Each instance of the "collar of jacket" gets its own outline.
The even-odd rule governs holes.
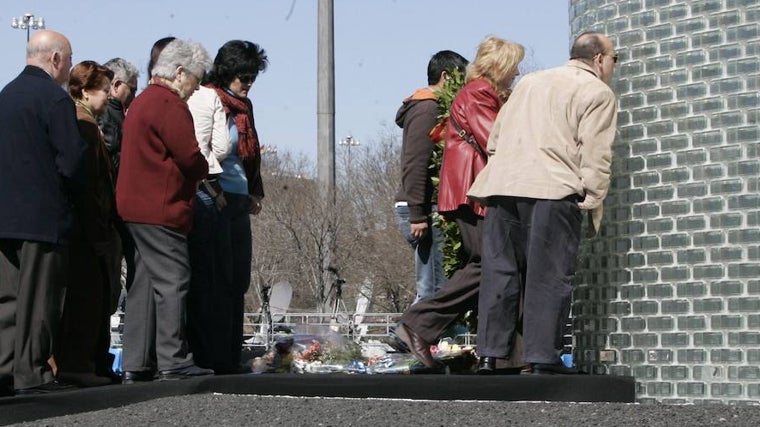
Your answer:
[[[412,95],[404,100],[404,102],[419,100],[437,100],[437,95],[430,88],[426,87],[422,88],[416,90]]]
[[[109,98],[109,106],[117,110],[122,111],[124,110],[124,106],[122,102],[120,100],[113,98]]]
[[[595,76],[596,78],[600,79],[600,77],[598,73],[589,65],[583,61],[581,60],[575,59],[571,59],[565,64],[568,66],[578,68],[588,72]]]

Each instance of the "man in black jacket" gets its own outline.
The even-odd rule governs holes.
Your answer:
[[[103,64],[114,73],[111,85],[108,107],[104,114],[98,116],[98,123],[104,135],[104,139],[114,166],[114,173],[118,172],[121,148],[122,126],[126,111],[136,95],[139,72],[134,65],[121,58],[114,58]]]
[[[86,144],[79,136],[74,102],[61,86],[68,81],[72,55],[71,45],[64,35],[51,31],[37,31],[27,44],[27,67],[0,92],[0,201],[0,282],[0,395],[40,393],[68,388],[56,382],[47,361],[51,354],[59,317],[61,292],[64,287],[68,240],[72,222],[71,200],[73,194],[84,189],[83,162]]]

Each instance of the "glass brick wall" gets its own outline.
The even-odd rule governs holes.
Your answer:
[[[639,401],[678,403],[760,401],[760,0],[569,0],[571,39],[584,31],[600,31],[611,37],[620,56],[612,86],[619,99],[618,133],[614,147],[613,172],[601,235],[582,244],[573,305],[576,362],[584,369],[593,373],[635,376]]]

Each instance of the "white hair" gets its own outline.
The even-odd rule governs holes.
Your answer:
[[[134,65],[122,58],[114,58],[103,64],[103,65],[114,73],[113,81],[118,80],[125,82],[128,82],[134,78],[136,79],[139,75],[139,71]]]
[[[211,57],[206,49],[199,43],[187,40],[175,39],[165,46],[161,52],[152,71],[152,75],[172,80],[176,77],[177,71],[177,67],[181,66],[199,79],[203,79],[204,75],[210,70],[212,63]]]

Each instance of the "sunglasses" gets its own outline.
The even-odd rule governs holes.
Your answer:
[[[618,61],[618,54],[616,53],[611,54],[605,53],[601,53],[601,55],[606,56],[608,56],[612,58],[614,64],[615,62],[615,65]]]
[[[249,73],[251,74],[241,74],[237,76],[238,79],[241,83],[246,84],[252,84],[256,77],[256,74]]]

